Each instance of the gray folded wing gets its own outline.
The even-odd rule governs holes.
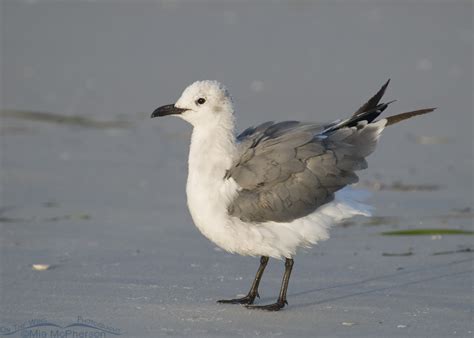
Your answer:
[[[333,200],[335,192],[347,185],[357,182],[358,178],[354,172],[366,168],[367,164],[364,158],[373,151],[376,142],[377,128],[361,121],[357,126],[340,129],[327,135],[313,133],[321,126],[298,123],[281,134],[278,124],[271,124],[266,127],[275,129],[277,137],[263,136],[258,133],[243,140],[240,159],[227,172],[226,178],[233,178],[242,189],[228,207],[228,213],[247,222],[263,222],[267,221],[288,222],[307,215],[322,205]]]
[[[225,179],[233,178],[241,188],[237,195],[228,207],[229,214],[247,222],[255,223],[268,221],[287,222],[307,215],[334,199],[334,193],[347,185],[359,181],[355,171],[367,168],[365,159],[374,149],[382,126],[371,124],[389,104],[378,104],[389,82],[387,82],[378,93],[349,118],[326,125],[289,121],[277,123],[269,122],[247,129],[238,136],[240,156],[226,174]]]

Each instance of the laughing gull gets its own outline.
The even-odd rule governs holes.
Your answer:
[[[237,136],[234,131],[234,110],[231,96],[223,85],[215,81],[198,81],[186,88],[176,103],[158,107],[150,117],[177,115],[193,126],[189,157],[189,169],[186,189],[188,206],[194,223],[204,236],[226,251],[242,255],[261,256],[258,271],[246,297],[217,301],[221,303],[244,304],[249,308],[276,311],[284,307],[287,302],[286,294],[296,251],[299,247],[308,247],[328,238],[328,228],[335,223],[355,215],[369,215],[368,208],[352,198],[348,189],[343,188],[358,181],[356,171],[367,168],[366,157],[374,151],[378,138],[385,127],[414,116],[432,112],[434,108],[422,109],[375,120],[391,103],[379,103],[388,85],[388,80],[377,93],[350,117],[327,124],[292,121],[278,122],[267,122],[247,129]],[[261,306],[252,305],[258,295],[258,287],[269,258],[285,259],[285,270],[277,303]]]

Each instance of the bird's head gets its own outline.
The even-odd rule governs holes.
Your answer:
[[[180,117],[194,126],[206,125],[206,126],[218,124],[228,123],[233,120],[233,108],[232,99],[226,88],[217,81],[197,81],[186,88],[179,99],[173,104],[163,106],[156,109],[151,116],[152,118],[160,116],[171,115],[175,115]]]

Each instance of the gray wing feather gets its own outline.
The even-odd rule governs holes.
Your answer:
[[[355,172],[367,168],[365,157],[374,151],[382,125],[374,125],[374,121],[387,107],[389,103],[379,103],[388,85],[388,80],[380,90],[349,118],[335,121],[327,125],[289,121],[277,123],[269,122],[247,129],[237,137],[239,157],[225,175],[225,179],[233,178],[241,188],[235,198],[228,207],[228,213],[244,221],[257,223],[266,221],[287,222],[307,215],[322,205],[334,199],[334,193],[349,184],[357,182],[358,178]],[[387,117],[387,125],[393,124],[411,117],[431,112],[435,108],[428,108]]]
[[[235,198],[228,207],[229,214],[248,222],[263,222],[267,221],[288,222],[307,215],[322,205],[334,199],[334,193],[349,184],[357,182],[358,178],[355,172],[367,168],[367,163],[364,158],[374,150],[381,125],[373,125],[374,120],[386,109],[389,103],[379,103],[388,85],[388,80],[380,90],[349,118],[336,121],[326,125],[293,121],[279,122],[268,122],[247,129],[237,137],[240,156],[226,173],[225,179],[233,178],[241,188]],[[417,111],[414,113],[397,115],[391,119],[396,122],[405,118],[423,113]]]
[[[323,126],[290,121],[289,123],[271,124],[267,123],[254,128],[252,132],[245,131],[247,137],[240,137],[240,158],[228,171],[226,178],[233,178],[241,188],[236,197],[228,207],[228,213],[244,221],[257,223],[266,221],[285,222],[307,215],[315,210],[320,206],[333,200],[335,192],[347,185],[357,182],[358,178],[354,171],[366,168],[367,164],[364,158],[374,149],[378,133],[376,128],[362,121],[353,127],[345,127],[322,135]]]

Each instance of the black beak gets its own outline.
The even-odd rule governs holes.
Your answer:
[[[155,118],[156,117],[169,115],[176,114],[180,114],[189,109],[186,109],[175,107],[174,103],[169,105],[166,105],[158,108],[151,114],[151,118]]]

